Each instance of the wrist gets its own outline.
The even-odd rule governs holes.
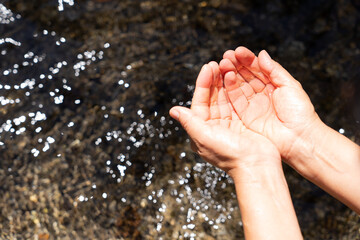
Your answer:
[[[239,163],[236,167],[231,169],[227,171],[228,175],[234,180],[235,185],[240,184],[257,184],[266,182],[270,178],[279,178],[283,177],[283,172],[281,163],[281,159],[280,155],[276,156],[264,156],[259,155],[255,156],[247,156],[246,159],[242,159],[238,161]]]
[[[360,150],[359,146],[338,132],[321,122],[319,123],[306,134],[299,139],[297,148],[293,148],[292,155],[286,162],[303,176],[357,212],[360,213],[360,205],[358,200],[360,196],[359,186],[360,182],[359,171],[360,173]]]
[[[314,168],[314,159],[316,158],[317,152],[321,152],[324,147],[324,144],[331,129],[318,117],[303,131],[301,135],[297,136],[295,141],[292,147],[287,156],[285,156],[285,162],[291,166],[297,171],[304,176],[308,178],[312,176],[314,169],[316,172],[319,168]]]
[[[236,169],[231,175],[234,181],[240,210],[244,227],[245,237],[251,239],[279,239],[301,239],[301,234],[285,177],[282,168],[281,161],[276,161],[276,164],[258,165],[257,167]]]

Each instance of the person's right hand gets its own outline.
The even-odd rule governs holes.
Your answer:
[[[277,147],[280,153],[287,163],[298,169],[302,167],[300,162],[294,160],[294,157],[302,151],[303,147],[310,135],[312,130],[322,123],[320,119],[314,110],[312,103],[299,82],[294,79],[282,66],[270,58],[266,51],[261,51],[258,57],[245,47],[240,47],[233,51],[230,50],[224,53],[224,58],[220,63],[220,69],[224,77],[225,86],[230,100],[239,117],[246,127],[270,139]]]

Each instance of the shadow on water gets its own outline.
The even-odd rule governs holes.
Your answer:
[[[176,1],[54,0],[7,0],[0,3],[0,210],[0,238],[56,238],[193,239],[225,239],[244,238],[232,182],[224,173],[206,164],[190,151],[186,135],[168,115],[169,108],[174,105],[189,106],[196,76],[202,65],[211,60],[220,61],[223,51],[242,45],[258,51],[265,48],[299,80],[309,94],[319,114],[326,123],[359,143],[360,99],[359,1],[271,1],[264,5],[262,1]],[[358,216],[322,191],[303,179],[289,168],[285,168],[290,189],[304,235],[308,239],[331,238],[350,238],[358,235],[360,225]]]

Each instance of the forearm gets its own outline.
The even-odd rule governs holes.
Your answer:
[[[237,173],[230,174],[234,180],[246,239],[302,239],[301,233],[293,206],[288,188],[282,169],[281,164],[278,166],[260,166],[257,168],[246,168],[242,167]]]
[[[360,147],[344,136],[319,121],[311,131],[298,141],[300,147],[292,153],[293,157],[290,163],[299,173],[347,205],[360,215]]]

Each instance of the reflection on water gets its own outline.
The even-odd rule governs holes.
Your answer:
[[[13,0],[0,5],[0,150],[2,157],[0,163],[1,207],[0,226],[3,230],[0,236],[6,238],[58,237],[64,238],[189,239],[231,239],[244,237],[232,182],[226,174],[205,163],[190,151],[186,134],[168,117],[167,110],[174,104],[189,106],[196,75],[202,64],[213,59],[218,60],[224,50],[238,45],[240,36],[248,47],[269,47],[286,59],[303,58],[300,66],[288,65],[305,80],[304,87],[312,88],[311,77],[300,74],[319,58],[305,58],[304,45],[291,40],[280,42],[278,47],[271,39],[265,44],[251,32],[260,27],[251,20],[258,13],[250,11],[257,4],[248,2],[240,4],[231,2],[205,1],[199,4],[190,2],[134,1],[90,0],[29,1]],[[356,215],[319,190],[288,170],[289,183],[306,237],[327,237],[316,229],[328,230],[328,221],[337,227],[332,234],[345,235],[358,227]],[[330,117],[325,119],[343,133],[355,139],[353,119],[334,122]],[[275,16],[288,7],[272,4],[270,13]],[[323,116],[329,107],[320,99],[315,103]],[[315,100],[320,98],[316,91],[322,83],[320,79],[310,95]],[[333,219],[333,214],[346,216],[346,220]],[[292,55],[282,54],[283,49],[292,49]],[[323,67],[319,61],[314,71]],[[280,36],[288,30],[280,28]],[[341,109],[331,112],[335,117]],[[322,93],[326,97],[334,92]],[[261,37],[269,37],[267,31]],[[339,96],[330,105],[338,102]],[[247,17],[239,20],[241,14]],[[275,17],[271,21],[280,21]]]
[[[64,4],[69,4],[67,5],[72,6],[74,5],[74,1],[72,0],[59,0],[58,3],[58,9],[59,11],[63,11],[64,9]]]
[[[129,213],[120,211],[131,205],[130,211],[145,213],[138,216],[149,229],[142,234],[153,229],[161,236],[169,233],[169,225],[179,230],[170,236],[176,238],[183,237],[192,239],[196,237],[195,226],[205,221],[210,229],[218,230],[226,220],[232,218],[232,213],[236,207],[236,201],[227,202],[223,200],[215,201],[212,196],[216,191],[217,185],[221,183],[221,189],[226,189],[230,180],[222,173],[203,163],[192,166],[188,164],[175,172],[157,173],[168,169],[160,169],[152,162],[161,161],[163,148],[168,146],[166,139],[179,129],[168,116],[160,115],[158,109],[151,112],[136,107],[121,100],[109,106],[108,101],[103,101],[110,96],[104,91],[93,100],[87,99],[81,92],[83,87],[75,82],[97,82],[98,79],[80,80],[83,72],[90,68],[98,73],[102,61],[106,58],[106,50],[112,47],[109,42],[98,43],[99,48],[78,50],[79,43],[60,35],[57,31],[32,27],[32,23],[1,5],[3,30],[5,34],[12,28],[11,36],[0,40],[3,45],[1,51],[2,74],[1,89],[1,114],[0,143],[3,150],[11,152],[17,150],[20,156],[30,154],[27,164],[40,163],[42,168],[48,172],[46,164],[57,166],[56,161],[66,162],[67,173],[55,174],[67,178],[79,173],[72,167],[86,168],[86,166],[75,166],[68,162],[69,155],[95,148],[101,159],[99,173],[94,175],[95,182],[86,174],[81,181],[70,181],[59,192],[73,199],[67,202],[84,213],[88,210],[101,204],[109,205],[109,214],[115,216],[113,225],[119,229],[114,235],[136,234],[133,230],[140,224],[121,219]],[[32,186],[26,190],[30,202],[39,203],[40,207],[33,207],[31,214],[39,234],[55,232],[60,235],[63,224],[53,214],[48,217],[60,226],[49,228],[42,218],[47,215],[37,210],[45,208],[49,210],[48,201],[52,201],[52,197],[48,196],[44,204],[39,200],[41,193],[49,194],[46,190],[40,190],[36,183],[29,182]],[[132,87],[130,75],[145,63],[141,60],[125,65],[117,75],[107,79],[111,82],[111,91],[121,95]],[[145,153],[139,163],[135,162],[137,153],[145,144],[154,151]],[[99,132],[92,128],[83,130],[89,121],[97,121],[99,125],[105,125]],[[186,157],[186,152],[177,153],[173,148],[171,154],[180,161]],[[8,162],[7,176],[19,171]],[[64,2],[73,5],[72,1],[59,1],[58,11],[64,11]],[[19,225],[25,225],[30,220],[18,217]],[[153,183],[156,175],[164,176],[157,185]],[[22,232],[9,230],[8,234],[25,234],[30,228]],[[124,232],[120,229],[129,224],[135,224]],[[93,112],[84,115],[84,105]],[[107,146],[115,146],[118,150],[107,150]],[[17,192],[12,189],[13,197],[18,200]],[[109,101],[118,101],[121,96],[116,96]],[[94,155],[90,155],[88,160],[90,165]],[[172,164],[173,159],[168,156],[168,164]],[[96,84],[90,87],[101,88],[101,84]],[[192,183],[200,179],[206,183]],[[125,122],[126,115],[132,116]],[[118,195],[117,191],[127,189]],[[176,104],[178,100],[174,99],[172,104]],[[58,213],[65,210],[57,208]],[[128,194],[128,190],[137,192]],[[231,199],[236,196],[231,192]],[[182,215],[177,219],[173,218],[178,215]],[[89,206],[81,206],[87,202]],[[82,142],[86,139],[87,146]],[[50,183],[56,180],[50,178]],[[154,226],[147,226],[150,222]],[[120,190],[110,189],[115,187]]]

